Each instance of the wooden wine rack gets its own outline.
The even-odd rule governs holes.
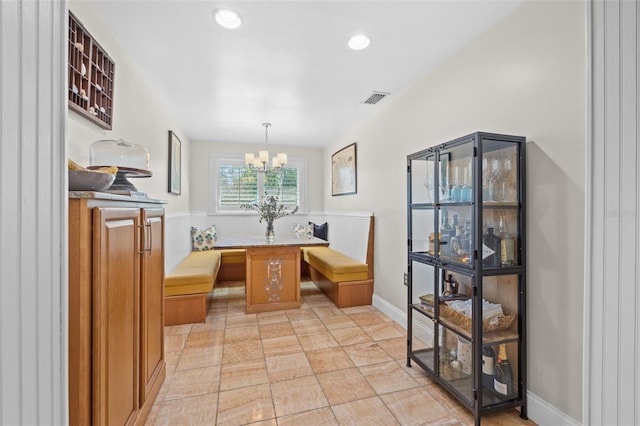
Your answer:
[[[113,95],[115,63],[73,14],[69,11],[68,44],[68,104],[70,109],[78,113],[104,129],[112,130],[113,108]]]

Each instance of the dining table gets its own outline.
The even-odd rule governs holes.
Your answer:
[[[273,240],[267,240],[264,236],[244,235],[235,236],[220,236],[214,244],[215,249],[246,249],[246,279],[245,283],[246,313],[256,313],[299,308],[301,303],[300,287],[301,255],[302,248],[328,246],[328,242],[320,238],[304,236],[298,237],[293,235],[278,237]]]

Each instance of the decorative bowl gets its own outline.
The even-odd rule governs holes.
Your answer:
[[[68,185],[70,191],[93,191],[98,192],[106,190],[112,185],[116,177],[114,174],[85,170],[69,170],[68,173],[69,181]]]

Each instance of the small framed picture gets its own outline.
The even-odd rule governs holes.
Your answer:
[[[354,142],[333,154],[331,158],[332,166],[332,196],[341,195],[353,194],[357,193],[357,170],[356,143]]]
[[[181,142],[173,131],[169,130],[168,135],[168,167],[169,165],[168,174],[168,192],[174,194],[181,195]]]

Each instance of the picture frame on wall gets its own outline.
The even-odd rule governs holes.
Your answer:
[[[332,182],[332,196],[355,194],[357,193],[357,158],[356,141],[333,154],[331,158]]]
[[[173,131],[169,130],[168,135],[168,192],[172,194],[181,195],[181,142],[177,136]]]

